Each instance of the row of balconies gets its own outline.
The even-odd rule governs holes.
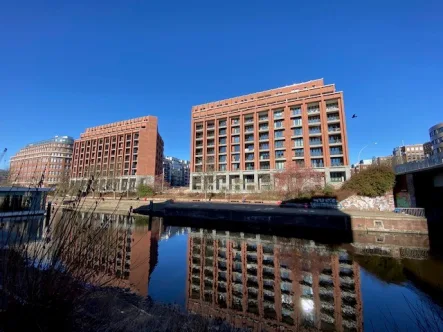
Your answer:
[[[326,104],[326,113],[332,112],[336,112],[339,110],[338,103],[334,104]],[[308,106],[307,110],[307,114],[316,114],[321,112],[319,106]],[[290,117],[302,115],[302,111],[300,107],[292,108],[291,109]],[[268,113],[261,112],[258,116],[258,122],[268,121],[269,117]],[[284,118],[284,110],[278,110],[273,112],[273,118],[275,119]],[[240,125],[240,118],[231,118],[231,126],[235,126]],[[227,126],[227,120],[219,120],[218,127],[221,128]],[[244,123],[254,123],[254,118],[252,117],[245,117]],[[215,128],[215,123],[210,123],[206,125],[206,129],[211,129]],[[204,128],[203,124],[196,124],[196,130],[203,130]]]

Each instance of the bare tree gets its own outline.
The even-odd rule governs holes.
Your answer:
[[[286,198],[298,197],[310,190],[316,189],[322,185],[322,174],[308,167],[301,167],[294,162],[288,162],[285,169],[275,174],[275,186],[278,192]]]

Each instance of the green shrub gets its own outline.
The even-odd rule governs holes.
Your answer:
[[[347,181],[343,185],[342,189],[352,191],[362,196],[374,197],[383,195],[387,192],[392,190],[394,186],[395,182],[395,175],[391,167],[387,166],[372,166],[355,174]]]
[[[335,190],[331,185],[327,184],[323,189],[323,194],[326,196],[333,196],[335,192]]]
[[[154,193],[153,189],[149,186],[145,184],[139,184],[137,188],[137,193],[139,197],[143,197],[152,196]]]

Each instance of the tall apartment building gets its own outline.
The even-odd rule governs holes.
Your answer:
[[[56,136],[53,138],[29,144],[23,148],[10,159],[10,169],[9,176],[12,183],[25,186],[36,185],[42,180],[45,187],[55,185],[61,182],[68,181],[73,151],[74,138],[67,136]]]
[[[188,247],[187,310],[193,313],[214,318],[220,318],[237,327],[250,331],[309,331],[313,330],[330,331],[363,331],[363,316],[359,266],[344,249],[335,250],[327,246],[307,240],[278,238],[264,235],[248,234],[201,229],[189,232]]]
[[[425,158],[424,148],[423,144],[415,144],[411,145],[405,145],[394,148],[393,153],[394,158],[395,156],[395,162],[398,163],[404,163],[414,161],[421,160]]]
[[[322,79],[311,81],[192,107],[191,190],[209,189],[216,192],[223,190],[247,191],[268,189],[272,186],[274,173],[284,169],[288,163],[293,162],[302,167],[311,167],[324,174],[324,182],[341,182],[350,177],[349,163],[343,93],[335,90],[334,84],[325,85]]]
[[[120,191],[135,190],[137,185],[141,183],[148,184],[153,184],[155,177],[162,174],[163,147],[163,141],[158,132],[157,118],[152,115],[90,128],[80,135],[80,139],[75,140],[71,176],[71,184],[85,185],[87,179],[93,176],[100,191]]]
[[[443,153],[443,122],[432,126],[429,130],[430,139],[432,146],[432,155]]]
[[[186,160],[179,159],[174,157],[166,156],[163,161],[163,168],[164,180],[168,183],[173,187],[189,186],[189,174],[190,162]]]

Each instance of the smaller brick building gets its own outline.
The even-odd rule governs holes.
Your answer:
[[[33,143],[27,145],[16,154],[11,157],[9,177],[11,183],[26,186],[37,186],[42,179],[44,181],[40,184],[45,187],[55,185],[68,180],[73,148],[74,138],[67,136],[56,136],[53,138]]]
[[[163,149],[164,145],[161,137],[158,132],[158,119],[152,115],[85,129],[87,130],[75,141],[71,173],[71,185],[79,184],[83,186],[92,175],[100,192],[135,190],[139,183],[153,184],[155,177],[162,175]]]

